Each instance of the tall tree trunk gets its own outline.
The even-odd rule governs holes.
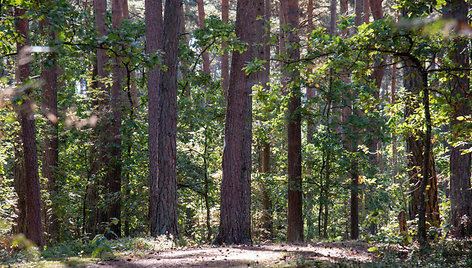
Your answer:
[[[269,81],[270,65],[270,55],[269,38],[270,4],[269,0],[254,0],[255,15],[256,19],[254,28],[255,28],[253,51],[254,56],[267,62],[264,65],[264,70],[258,72],[254,74],[255,78],[255,83],[261,84],[265,91],[269,91],[270,86],[268,85]],[[271,201],[270,194],[264,183],[262,183],[262,215],[261,219],[263,232],[262,237],[265,239],[270,240],[272,236],[272,224]],[[270,168],[269,164],[270,158],[270,147],[269,134],[267,133],[266,137],[260,149],[261,151],[261,173],[269,176]]]
[[[198,11],[198,23],[200,28],[202,28],[206,25],[204,25],[205,16],[204,5],[204,1],[202,0],[196,0]],[[210,63],[209,56],[208,52],[204,51],[202,51],[202,56],[203,62],[202,66],[203,72],[209,75],[210,75]]]
[[[307,185],[306,189],[304,189],[305,195],[306,205],[305,210],[306,226],[307,224],[306,240],[308,241],[314,238],[314,232],[312,231],[314,224],[313,220],[314,216],[312,212],[315,204],[313,193],[314,191],[312,185]],[[307,7],[307,38],[309,38],[311,33],[314,29],[313,20],[313,0],[308,0]],[[316,126],[312,118],[307,118],[307,142],[311,144],[313,143],[313,136],[316,130]],[[315,89],[311,86],[307,86],[306,90],[306,94],[307,102],[310,102],[315,96]],[[307,170],[308,177],[313,177],[313,166],[312,162],[308,162],[306,170]],[[318,233],[320,233],[321,227],[321,213],[322,215],[321,207],[319,207],[318,228]],[[312,105],[309,105],[309,109],[313,109]],[[321,193],[318,200],[322,200]],[[320,189],[322,184],[322,179],[320,182]],[[307,72],[312,73],[311,69]]]
[[[375,119],[371,121],[370,127],[367,128],[369,135],[366,140],[369,150],[369,157],[370,171],[366,174],[370,177],[375,177],[381,168],[382,163],[381,160],[381,154],[377,152],[381,145],[378,138],[380,130]],[[372,76],[370,77],[374,80],[375,88],[371,89],[372,94],[375,99],[379,100],[379,94],[386,66],[385,63],[386,56],[382,55],[374,59]],[[365,5],[366,3],[371,5],[364,8],[371,11],[375,20],[383,19],[382,4],[382,0],[364,0]],[[371,222],[369,228],[370,233],[375,236],[377,229],[377,227],[375,223]],[[369,110],[373,113],[378,112],[379,106],[374,106]],[[370,202],[366,201],[365,206],[366,208],[370,207]]]
[[[221,55],[221,69],[222,87],[224,91],[225,95],[225,98],[227,98],[229,85],[229,58],[228,53],[225,53]],[[229,15],[229,0],[221,0],[222,10],[222,20],[223,22],[228,23]],[[223,44],[222,48],[226,48],[226,43],[223,43]]]
[[[153,236],[168,234],[178,236],[177,199],[176,149],[177,115],[177,88],[178,66],[178,54],[179,42],[181,1],[179,0],[166,0],[165,5],[165,10],[162,41],[165,54],[164,59],[164,64],[168,67],[167,71],[161,71],[160,87],[159,88],[157,114],[153,115],[157,117],[158,122],[157,129],[157,192],[158,199],[156,203],[157,207],[156,215],[157,223],[155,223],[156,229],[151,231]]]
[[[219,232],[215,240],[215,244],[251,244],[251,218],[250,214],[251,192],[251,154],[252,132],[252,107],[251,89],[255,81],[253,75],[247,75],[243,69],[244,65],[253,59],[253,46],[255,22],[254,2],[250,0],[238,0],[237,4],[236,27],[236,35],[238,39],[249,44],[248,49],[241,53],[237,51],[233,52],[227,103],[225,130],[225,145],[223,155],[223,179],[221,185],[220,221]]]
[[[126,79],[126,88],[128,103],[123,99],[123,105],[128,112],[128,119],[129,121],[128,126],[135,126],[134,119],[135,113],[134,109],[138,107],[138,103],[136,83],[134,82],[135,72],[130,70],[128,65],[125,65],[125,68],[121,70],[124,72]],[[123,193],[121,195],[122,200],[127,200],[130,194],[130,173],[133,171],[125,171],[124,178],[122,188]],[[130,219],[130,213],[129,209],[125,207],[122,213],[123,223],[123,232],[125,237],[130,237],[130,227],[129,223]],[[130,19],[128,0],[123,0],[122,10],[122,14],[123,19]],[[127,158],[131,160],[132,143],[132,139],[130,134],[128,134],[126,145],[126,150]]]
[[[147,83],[148,91],[148,98],[149,102],[148,106],[149,128],[149,149],[150,201],[149,209],[150,217],[150,229],[151,235],[157,235],[158,229],[158,210],[157,210],[159,202],[158,175],[159,167],[158,163],[159,143],[158,127],[159,125],[158,116],[160,112],[159,106],[160,78],[160,70],[157,66],[148,71],[148,79]],[[146,49],[148,54],[157,52],[162,46],[161,42],[162,38],[162,0],[145,0],[145,7],[146,41]]]
[[[119,237],[121,236],[121,189],[122,179],[121,181],[122,159],[121,157],[122,135],[121,131],[122,123],[123,96],[122,92],[123,90],[122,81],[125,76],[124,70],[121,64],[121,57],[115,57],[113,60],[113,84],[111,90],[111,112],[110,137],[108,150],[110,155],[110,161],[108,164],[107,177],[106,179],[109,192],[108,216],[107,220],[111,222],[110,229],[112,231]],[[123,12],[123,0],[112,0],[112,26],[115,30],[120,28],[122,24]]]
[[[15,8],[15,16],[17,19],[15,26],[17,32],[21,38],[17,43],[18,58],[17,62],[16,81],[19,87],[23,89],[22,102],[16,109],[18,114],[21,128],[21,136],[23,144],[24,173],[25,177],[26,193],[26,237],[39,246],[43,245],[42,227],[41,218],[41,204],[39,179],[35,130],[33,95],[32,89],[27,85],[22,83],[27,79],[30,74],[30,66],[26,59],[29,55],[25,48],[29,45],[28,30],[28,18],[21,17],[25,15],[25,9]]]
[[[287,235],[287,242],[291,243],[302,242],[304,238],[303,231],[302,196],[301,147],[301,115],[299,110],[301,105],[301,95],[299,79],[299,70],[288,70],[288,76],[291,82],[289,91],[290,97],[288,105],[288,120],[287,124],[288,144],[288,174],[289,178],[288,185],[288,209],[287,218],[288,222]],[[291,60],[295,62],[299,60],[300,56],[298,45],[299,40],[297,31],[299,28],[299,15],[298,0],[286,0],[286,12],[287,26],[291,29],[295,29],[295,32],[291,31],[287,33],[287,41],[285,51]],[[284,67],[288,69],[296,67],[288,64]]]
[[[407,154],[408,152],[407,162],[409,178],[411,187],[410,192],[411,192],[409,206],[409,218],[414,219],[419,212],[418,209],[421,204],[420,200],[421,196],[421,180],[424,169],[425,153],[424,149],[427,141],[425,133],[418,131],[407,136]],[[432,226],[438,227],[440,222],[439,212],[438,197],[437,177],[435,169],[434,157],[430,149],[427,159],[429,160],[428,169],[429,176],[425,195],[427,196],[426,212],[427,221]],[[404,69],[404,85],[406,90],[411,92],[412,96],[418,95],[423,88],[422,74],[419,68],[412,63],[407,61],[407,65]],[[408,99],[405,109],[405,119],[412,115],[419,105],[416,100]]]
[[[397,145],[397,138],[393,132],[392,135],[392,161],[393,177],[395,182],[395,178],[397,175],[398,169],[397,156],[398,152]],[[392,62],[391,85],[391,104],[395,104],[396,100],[396,79],[397,73],[396,75],[397,69],[397,65],[393,58],[392,57]]]
[[[470,177],[471,177],[471,153],[463,154],[463,149],[467,149],[471,146],[469,144],[460,146],[451,146],[450,153],[450,189],[451,211],[451,224],[454,228],[454,235],[459,238],[467,237],[472,235],[472,197]],[[470,101],[470,88],[469,71],[463,71],[451,77],[450,87],[452,88],[451,94],[453,102],[453,110],[452,117],[450,121],[450,128],[454,138],[469,139],[460,133],[465,127],[464,121],[460,121],[457,117],[463,117],[470,116],[471,112]],[[466,69],[470,68],[468,42],[465,38],[457,37],[453,41],[453,45],[450,51],[452,61],[457,67]],[[449,9],[446,16],[457,20],[458,24],[463,23],[468,26],[468,16],[469,4],[462,0],[453,0],[448,6]]]
[[[59,223],[57,213],[56,198],[58,191],[58,187],[56,183],[58,163],[58,128],[57,111],[58,69],[56,60],[57,54],[55,52],[46,58],[47,63],[43,62],[41,67],[42,71],[42,78],[44,82],[42,88],[42,111],[44,116],[48,119],[45,138],[43,145],[42,176],[47,179],[47,190],[51,199],[51,208],[44,208],[44,212],[50,210],[46,215],[47,232],[52,241],[57,241],[59,237]],[[56,40],[56,34],[52,29],[48,19],[40,21],[40,27],[43,35],[47,36],[47,39]]]
[[[350,165],[351,189],[350,214],[350,221],[351,219],[350,229],[351,239],[359,239],[359,171],[359,167],[358,163],[356,159],[352,159]],[[364,22],[365,18],[364,7],[365,7],[364,2],[365,0],[355,0],[355,25],[358,26]],[[350,152],[355,153],[357,152],[358,142],[357,137],[358,129],[354,126],[350,126],[349,131],[352,135],[351,139],[346,141],[347,148]],[[346,119],[353,114],[352,104],[349,100],[348,105],[343,112],[345,115],[345,119]],[[358,111],[354,111],[355,114],[358,114]],[[351,94],[355,94],[352,91]]]
[[[101,196],[103,196],[105,185],[105,180],[102,175],[105,168],[104,163],[109,163],[109,155],[106,146],[108,137],[109,121],[107,116],[109,108],[109,90],[103,80],[108,77],[108,72],[105,68],[109,58],[104,48],[97,48],[94,70],[94,75],[95,79],[94,88],[98,93],[93,103],[95,111],[99,121],[94,131],[94,137],[95,143],[90,149],[90,165],[91,181],[87,190],[86,196],[87,198],[86,203],[89,210],[89,215],[87,218],[87,231],[92,237],[99,233],[103,232],[100,222],[106,221],[105,211],[101,207]],[[94,0],[95,31],[102,37],[107,35],[106,20],[107,4],[107,0]]]
[[[422,69],[421,76],[421,86],[423,93],[423,101],[424,111],[426,130],[424,144],[423,170],[423,177],[421,178],[420,189],[418,212],[418,238],[420,246],[420,249],[424,249],[428,246],[426,233],[427,229],[427,206],[429,205],[429,201],[427,204],[425,201],[432,198],[431,196],[425,196],[428,194],[426,190],[429,183],[432,174],[430,170],[431,161],[428,156],[432,155],[431,144],[431,137],[432,127],[430,110],[429,105],[429,99],[428,76],[426,71]]]

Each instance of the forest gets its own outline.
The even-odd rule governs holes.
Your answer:
[[[470,83],[472,48],[471,1],[467,0],[38,0],[0,0],[0,266],[29,267],[472,267],[472,199],[471,180],[472,94]]]

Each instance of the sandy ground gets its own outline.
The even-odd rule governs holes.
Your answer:
[[[318,263],[324,266],[332,264],[334,266],[339,263],[355,266],[371,262],[374,256],[367,251],[370,245],[357,242],[339,242],[335,243],[320,243],[300,245],[268,245],[246,246],[210,247],[192,248],[180,249],[158,252],[153,252],[140,256],[125,256],[107,261],[101,261],[85,266],[90,268],[103,267],[212,267],[280,267],[303,266],[304,263],[310,263],[310,266]]]

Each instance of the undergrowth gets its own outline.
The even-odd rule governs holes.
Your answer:
[[[163,236],[156,238],[150,237],[132,238],[108,239],[103,235],[98,235],[92,240],[87,238],[65,241],[53,246],[46,246],[41,250],[33,245],[22,236],[17,236],[7,239],[5,238],[6,242],[0,248],[0,266],[5,265],[35,263],[47,261],[67,261],[68,258],[87,258],[108,260],[116,257],[116,255],[137,254],[153,251],[159,251],[174,248],[180,245],[175,242],[170,238]]]

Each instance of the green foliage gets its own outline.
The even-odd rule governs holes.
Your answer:
[[[109,244],[108,243],[108,239],[102,234],[98,234],[91,242],[91,246],[93,249],[91,256],[93,258],[99,257],[102,258],[104,253],[108,253],[112,255],[113,257],[113,252]]]

